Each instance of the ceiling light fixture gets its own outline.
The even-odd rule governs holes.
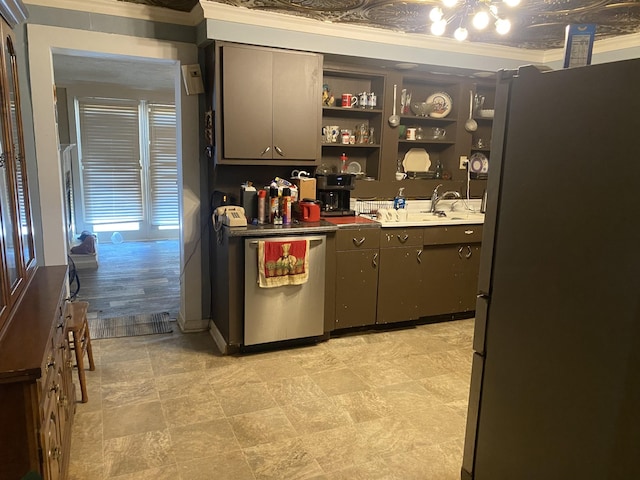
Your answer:
[[[509,7],[516,7],[520,2],[520,0],[504,0],[500,1],[482,0],[442,0],[444,8],[452,11],[446,14],[442,7],[434,7],[429,14],[429,18],[431,21],[431,34],[439,36],[444,35],[449,24],[453,23],[458,26],[454,32],[454,38],[459,41],[467,40],[468,34],[467,26],[470,24],[477,30],[483,30],[493,21],[496,32],[500,35],[505,35],[510,31],[511,23],[508,19],[502,17],[498,12],[500,6],[505,5]]]

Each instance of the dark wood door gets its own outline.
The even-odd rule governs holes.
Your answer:
[[[320,158],[321,110],[321,95],[322,89],[320,81],[322,74],[322,59],[319,55],[294,52],[274,52],[273,57],[273,159],[309,160],[314,161]]]
[[[336,253],[336,299],[335,328],[344,328],[376,324],[376,310],[378,279],[378,270],[379,250],[364,250],[344,251]]]
[[[223,45],[222,50],[222,82],[223,140],[224,157],[230,159],[272,159],[272,126],[273,122],[272,107],[272,81],[273,55],[271,51],[245,46]]]
[[[409,246],[394,248],[384,248],[380,250],[380,266],[378,288],[378,310],[377,323],[382,324],[416,319],[420,317],[419,305],[422,292],[422,246]]]

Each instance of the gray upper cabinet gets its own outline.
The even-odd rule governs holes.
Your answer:
[[[288,51],[227,43],[221,43],[219,47],[220,100],[221,106],[222,154],[218,163],[286,165],[293,163],[300,164],[316,164],[320,159],[322,56],[314,53]]]

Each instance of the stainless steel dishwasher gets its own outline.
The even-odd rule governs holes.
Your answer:
[[[244,345],[254,345],[284,340],[296,339],[324,335],[325,267],[326,235],[296,236],[253,238],[245,239],[245,282],[244,305]],[[260,288],[258,281],[258,241],[285,241],[287,240],[309,240],[309,251],[307,252],[309,264],[309,278],[303,285],[288,285],[271,288]]]

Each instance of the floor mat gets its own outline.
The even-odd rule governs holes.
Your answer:
[[[107,318],[92,318],[88,319],[90,333],[91,339],[126,337],[167,333],[171,333],[173,329],[170,323],[170,316],[166,311],[161,313],[157,313],[133,315]]]

